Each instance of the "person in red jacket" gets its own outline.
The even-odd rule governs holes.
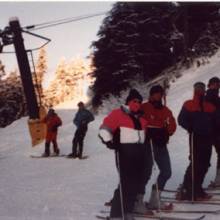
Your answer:
[[[210,161],[212,149],[213,137],[215,129],[216,119],[216,109],[214,105],[209,101],[205,99],[205,84],[202,82],[198,82],[194,84],[194,94],[193,99],[185,101],[180,112],[178,116],[178,121],[179,125],[185,129],[189,134],[189,148],[190,146],[189,155],[189,164],[186,170],[182,186],[177,194],[177,199],[184,200],[194,200],[209,199],[211,196],[205,192],[202,186],[204,179],[210,165]]]
[[[146,144],[148,153],[147,154],[148,167],[147,169],[145,186],[146,185],[151,175],[153,163],[153,155],[158,167],[160,171],[157,181],[157,183],[152,186],[152,190],[148,207],[152,209],[156,209],[160,208],[163,209],[172,208],[164,203],[163,205],[160,199],[160,194],[169,178],[171,177],[171,164],[168,150],[167,145],[170,136],[173,135],[176,129],[176,122],[171,111],[167,106],[163,105],[162,100],[164,96],[164,89],[159,85],[154,85],[150,90],[150,94],[148,102],[142,104],[142,109],[144,113],[144,117],[148,122],[148,131]],[[153,149],[153,152],[150,150]],[[151,166],[148,165],[151,163]]]
[[[99,136],[104,144],[110,149],[114,149],[116,152],[116,162],[117,166],[120,176],[120,183],[118,187],[115,191],[113,196],[111,209],[110,214],[110,220],[122,220],[123,212],[125,215],[125,220],[133,220],[132,214],[135,200],[139,189],[145,174],[144,172],[145,162],[146,147],[144,143],[145,141],[145,135],[147,127],[147,122],[142,116],[140,109],[142,100],[142,96],[138,92],[137,90],[132,89],[129,94],[126,100],[126,105],[123,105],[119,108],[112,111],[104,120],[100,128]],[[123,200],[123,211],[122,213],[121,200]]]
[[[214,181],[211,181],[210,185],[208,186],[213,187],[220,187],[220,125],[219,121],[220,115],[220,99],[219,95],[220,83],[220,79],[217,77],[213,77],[209,80],[208,85],[208,89],[207,89],[205,98],[206,100],[207,101],[213,104],[216,108],[216,115],[217,117],[215,131],[214,129],[213,143],[212,143],[215,149],[217,155],[216,174]]]
[[[46,117],[43,120],[44,123],[46,123],[47,127],[46,141],[45,144],[45,151],[43,155],[42,156],[46,157],[50,156],[50,145],[51,141],[53,143],[54,155],[59,155],[59,151],[60,153],[57,143],[57,135],[58,127],[62,125],[62,122],[60,118],[55,112],[55,110],[51,108],[48,112]]]

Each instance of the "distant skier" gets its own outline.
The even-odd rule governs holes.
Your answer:
[[[160,195],[166,183],[171,176],[171,164],[169,154],[167,147],[168,142],[171,135],[173,135],[176,129],[176,122],[171,111],[168,107],[163,104],[164,93],[164,89],[159,85],[154,85],[150,90],[149,101],[142,104],[142,109],[144,113],[144,117],[148,122],[148,128],[146,144],[147,150],[146,158],[147,162],[145,182],[144,186],[146,185],[151,175],[153,162],[152,154],[160,171],[157,181],[152,187],[152,190],[149,202],[148,208],[153,209],[171,209],[173,204],[167,204],[160,201]],[[140,205],[144,195],[144,187],[142,196],[139,194],[139,203]],[[153,149],[153,152],[150,150]]]
[[[145,138],[145,131],[147,127],[147,122],[142,116],[140,110],[142,99],[142,97],[136,89],[132,89],[129,94],[126,100],[126,105],[123,105],[119,108],[112,111],[104,120],[102,126],[101,124],[99,135],[103,142],[108,148],[116,151],[116,162],[118,170],[120,174],[120,183],[118,187],[115,191],[112,201],[110,215],[110,220],[122,220],[123,213],[126,220],[133,220],[132,214],[135,200],[139,189],[144,177],[144,173],[146,148],[144,144]]]
[[[220,80],[218,77],[214,77],[210,79],[208,83],[208,89],[206,92],[206,98],[205,96],[206,101],[207,101],[213,104],[216,108],[217,114],[216,127],[214,132],[213,143],[214,146],[217,154],[217,158],[216,175],[214,182],[213,182],[209,185],[215,187],[220,187],[220,125],[219,121],[220,117],[220,99],[219,94],[220,84]]]
[[[194,83],[194,95],[193,99],[189,100],[184,103],[182,108],[178,117],[178,124],[188,131],[189,135],[190,155],[189,157],[190,163],[186,170],[182,186],[177,194],[177,199],[184,200],[198,200],[209,199],[210,195],[207,194],[202,187],[203,182],[206,174],[210,165],[210,160],[212,148],[212,141],[214,129],[215,111],[215,106],[209,102],[204,99],[205,95],[205,84],[201,82]]]
[[[59,149],[57,143],[57,137],[58,127],[62,125],[62,122],[59,116],[56,114],[54,109],[50,108],[47,114],[47,115],[43,120],[44,123],[46,123],[47,127],[46,141],[45,144],[45,151],[43,155],[41,156],[45,157],[49,157],[50,155],[50,145],[51,141],[53,143],[54,155],[59,155],[60,150]]]
[[[78,157],[80,159],[82,158],[83,150],[83,142],[88,128],[88,124],[95,119],[94,118],[93,114],[90,111],[86,109],[84,104],[83,102],[79,102],[78,105],[78,110],[73,121],[77,128],[72,142],[72,153],[67,156],[70,158],[74,158]]]

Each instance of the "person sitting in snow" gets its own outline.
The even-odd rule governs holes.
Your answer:
[[[209,199],[211,196],[206,193],[202,187],[203,182],[206,174],[210,165],[210,160],[212,148],[212,142],[214,130],[215,120],[215,113],[216,109],[214,105],[204,99],[205,95],[205,84],[202,82],[198,82],[194,84],[194,95],[193,99],[186,101],[183,105],[178,117],[178,121],[179,125],[185,129],[189,134],[189,157],[190,163],[186,170],[183,182],[176,197],[181,200],[196,200]]]
[[[43,155],[42,156],[46,157],[50,156],[50,145],[51,141],[53,143],[54,155],[59,155],[60,150],[59,150],[57,142],[57,137],[58,127],[62,125],[62,122],[59,116],[56,114],[54,109],[50,108],[47,114],[47,115],[43,120],[44,123],[46,123],[47,129],[46,139],[45,146],[45,151]]]
[[[132,89],[129,94],[126,100],[126,105],[122,105],[121,107],[114,110],[106,117],[104,119],[102,124],[100,128],[99,135],[102,141],[108,148],[116,151],[116,163],[120,177],[120,183],[115,191],[113,196],[110,214],[110,220],[122,220],[122,216],[124,213],[123,219],[128,220],[133,220],[132,214],[135,200],[141,184],[142,184],[144,176],[145,159],[146,149],[144,142],[145,142],[145,135],[147,127],[147,121],[142,117],[142,113],[140,109],[143,98],[136,89]]]
[[[78,105],[78,110],[73,121],[77,128],[72,142],[72,153],[67,156],[70,158],[74,158],[78,157],[80,159],[82,158],[83,150],[83,142],[88,128],[88,124],[95,119],[94,118],[93,114],[90,111],[86,109],[84,104],[83,102],[79,102]]]
[[[208,90],[206,91],[206,95],[205,97],[206,101],[210,102],[211,103],[216,107],[217,114],[216,127],[214,133],[213,141],[213,145],[215,148],[217,155],[217,159],[216,174],[214,182],[211,182],[210,186],[216,187],[220,187],[220,125],[219,121],[220,117],[220,99],[219,94],[220,84],[220,80],[218,77],[214,77],[210,79],[208,83]]]
[[[139,196],[139,206],[144,203],[142,202],[145,191],[145,186],[150,178],[152,170],[153,162],[153,156],[156,163],[160,171],[157,181],[152,187],[152,190],[148,206],[149,209],[171,209],[173,204],[168,204],[160,202],[160,195],[165,186],[166,183],[171,176],[171,164],[169,154],[167,147],[169,137],[173,135],[176,129],[176,121],[171,111],[168,107],[163,104],[164,93],[164,89],[160,85],[156,85],[150,88],[149,100],[145,103],[142,104],[142,109],[144,113],[144,117],[148,122],[148,128],[146,144],[147,151],[146,158],[147,163],[146,172],[145,182],[143,185],[143,189]]]

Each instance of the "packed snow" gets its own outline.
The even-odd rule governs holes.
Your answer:
[[[0,199],[0,220],[91,220],[96,219],[95,215],[101,210],[108,209],[102,204],[111,199],[113,192],[118,183],[118,175],[115,167],[114,156],[114,152],[109,150],[102,144],[97,135],[99,127],[104,117],[113,107],[118,106],[124,102],[127,92],[125,92],[123,98],[115,99],[105,103],[103,109],[95,116],[95,120],[90,124],[84,143],[84,155],[89,155],[89,158],[84,160],[74,159],[67,159],[63,157],[35,159],[30,157],[30,155],[39,155],[43,153],[44,149],[44,143],[32,148],[27,125],[27,118],[20,119],[4,129],[0,129]],[[209,78],[216,76],[220,77],[220,54],[216,54],[207,65],[197,68],[193,67],[183,72],[184,75],[171,84],[167,99],[167,103],[176,117],[180,110],[184,101],[192,97],[192,85],[197,81],[202,81],[207,83]],[[167,188],[174,189],[182,182],[186,167],[188,164],[188,137],[186,132],[179,127],[169,143],[169,149],[172,165],[172,177],[167,184]],[[59,129],[58,138],[58,144],[62,154],[67,154],[71,152],[72,140],[75,130],[72,120],[76,111],[76,102],[69,102],[56,107],[56,111],[63,121],[63,126]],[[220,209],[220,206],[202,205],[180,204],[175,206],[179,209],[184,210],[196,209],[201,210],[211,210]],[[215,173],[216,154],[214,149],[211,162],[212,164],[203,186],[207,186],[214,177]],[[151,186],[158,174],[158,168],[154,167],[152,178],[146,187],[146,191],[145,200],[148,200]],[[144,85],[140,85],[139,90],[147,100],[147,90]],[[182,216],[189,217],[198,216],[201,214],[172,214],[172,216]],[[220,216],[208,214],[204,219],[217,220]]]

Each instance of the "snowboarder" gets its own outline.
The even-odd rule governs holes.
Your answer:
[[[150,178],[152,170],[153,163],[153,159],[154,159],[160,171],[157,181],[152,187],[152,190],[149,202],[148,208],[153,209],[171,209],[171,204],[162,203],[160,199],[160,195],[165,186],[166,183],[171,176],[171,164],[169,154],[167,147],[168,142],[171,135],[173,135],[176,129],[176,122],[171,111],[168,107],[163,104],[164,93],[164,89],[159,85],[155,85],[150,89],[150,93],[148,102],[142,104],[142,109],[144,113],[144,117],[148,122],[148,129],[146,143],[147,153],[146,158],[147,162],[145,182],[144,187]],[[141,199],[143,199],[143,193]]]
[[[202,185],[203,181],[210,165],[210,160],[212,148],[212,140],[214,128],[215,112],[215,106],[209,102],[204,99],[205,95],[205,84],[201,82],[194,83],[194,95],[193,99],[186,101],[183,105],[178,117],[178,124],[188,131],[189,135],[190,156],[189,157],[190,163],[186,170],[182,186],[177,194],[177,199],[186,200],[195,200],[208,199],[211,197],[203,190]]]
[[[90,111],[86,109],[84,104],[83,102],[79,102],[78,104],[78,108],[79,108],[74,118],[73,122],[76,126],[77,127],[72,143],[72,153],[71,153],[67,156],[70,158],[77,158],[82,159],[83,149],[83,142],[88,128],[88,124],[95,119],[94,118],[93,114]]]
[[[44,123],[46,123],[47,127],[46,141],[45,144],[45,151],[43,155],[41,156],[45,157],[49,157],[50,155],[50,145],[51,141],[53,143],[54,155],[58,156],[60,151],[57,144],[57,137],[58,127],[62,125],[62,122],[60,118],[56,113],[54,109],[50,108],[48,112],[46,117],[43,120]]]
[[[217,156],[216,176],[214,182],[211,183],[211,186],[218,187],[220,187],[220,123],[218,123],[220,116],[220,99],[219,94],[220,84],[220,80],[218,77],[214,77],[210,79],[208,83],[208,89],[206,92],[206,98],[205,96],[206,101],[207,101],[211,103],[216,107],[217,115],[218,119],[216,121],[216,126],[213,139],[213,145],[215,148],[217,155]]]
[[[99,136],[104,144],[110,149],[116,150],[116,162],[119,174],[120,179],[120,183],[118,187],[115,191],[113,196],[111,209],[110,214],[110,220],[122,220],[122,216],[126,220],[133,220],[133,215],[132,215],[134,204],[137,194],[137,192],[144,177],[145,158],[146,148],[144,144],[145,138],[145,131],[147,127],[147,122],[142,116],[140,109],[142,100],[142,97],[136,89],[132,89],[129,94],[126,100],[126,105],[123,105],[119,108],[114,110],[104,119],[103,123],[100,128]]]

